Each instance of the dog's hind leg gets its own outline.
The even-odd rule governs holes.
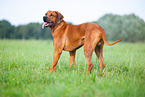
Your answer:
[[[90,49],[86,47],[84,48],[85,54],[85,56],[87,64],[87,71],[86,75],[88,75],[90,73],[93,66],[92,61],[92,57],[93,49]]]
[[[84,51],[87,64],[87,71],[86,75],[88,75],[90,73],[93,66],[92,61],[92,54],[96,46],[96,45],[100,40],[99,34],[94,33],[96,34],[94,35],[95,34],[90,34],[90,32],[88,36],[86,32],[86,35],[84,45]]]
[[[104,43],[102,39],[96,46],[95,48],[95,52],[100,64],[100,69],[101,71],[104,67],[105,69],[105,64],[103,60],[103,49]]]

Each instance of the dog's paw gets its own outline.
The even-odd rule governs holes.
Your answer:
[[[51,73],[55,71],[55,69],[50,69],[49,73]]]

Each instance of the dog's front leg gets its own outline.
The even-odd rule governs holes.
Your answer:
[[[55,69],[55,68],[59,59],[62,52],[62,49],[61,51],[57,50],[55,50],[54,53],[53,57],[53,61],[50,69],[50,73],[56,70]]]
[[[68,52],[70,53],[70,68],[73,64],[74,67],[75,63],[75,55],[76,51],[75,50],[73,51]]]

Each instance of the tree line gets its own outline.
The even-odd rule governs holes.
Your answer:
[[[130,42],[144,42],[145,40],[145,24],[144,20],[140,18],[134,14],[126,15],[123,16],[110,14],[106,14],[97,21],[93,22],[98,24],[100,25],[105,29],[107,41],[108,40],[114,41],[119,39],[123,39],[123,41]]]
[[[52,39],[52,37],[50,29],[41,29],[42,24],[38,23],[30,23],[26,25],[22,25],[16,26],[9,24],[11,23],[6,20],[1,20],[0,23],[0,39],[24,39],[22,40],[29,39]]]
[[[97,21],[94,21],[92,22],[98,24],[103,27],[106,33],[106,36],[107,40],[114,41],[119,39],[123,39],[123,41],[130,42],[144,42],[145,40],[145,24],[144,20],[140,18],[134,14],[126,15],[123,16],[110,14],[106,14]],[[50,28],[44,29],[41,28],[42,24],[40,23],[30,23],[26,25],[22,25],[16,26],[12,25],[9,21],[5,20],[1,20],[0,23],[0,39],[24,39],[22,40],[29,39],[53,39],[52,36]],[[69,24],[71,24],[70,21]]]

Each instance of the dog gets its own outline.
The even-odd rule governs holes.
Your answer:
[[[105,32],[103,28],[97,24],[93,23],[85,23],[78,25],[67,24],[63,19],[64,17],[62,14],[57,11],[50,11],[49,9],[43,18],[44,23],[42,26],[43,30],[45,26],[46,27],[50,27],[52,34],[53,37],[54,51],[53,59],[50,70],[50,73],[54,71],[61,54],[63,50],[65,51],[69,51],[70,55],[70,67],[75,65],[75,56],[76,50],[83,46],[84,44],[84,51],[85,57],[87,64],[87,70],[86,75],[88,75],[90,73],[93,66],[92,61],[92,54],[94,50],[100,64],[100,69],[101,71],[104,67],[105,69],[105,64],[103,60],[103,49],[104,43],[108,45],[113,45],[122,40],[123,39],[118,40],[113,43],[109,43],[107,42]]]

